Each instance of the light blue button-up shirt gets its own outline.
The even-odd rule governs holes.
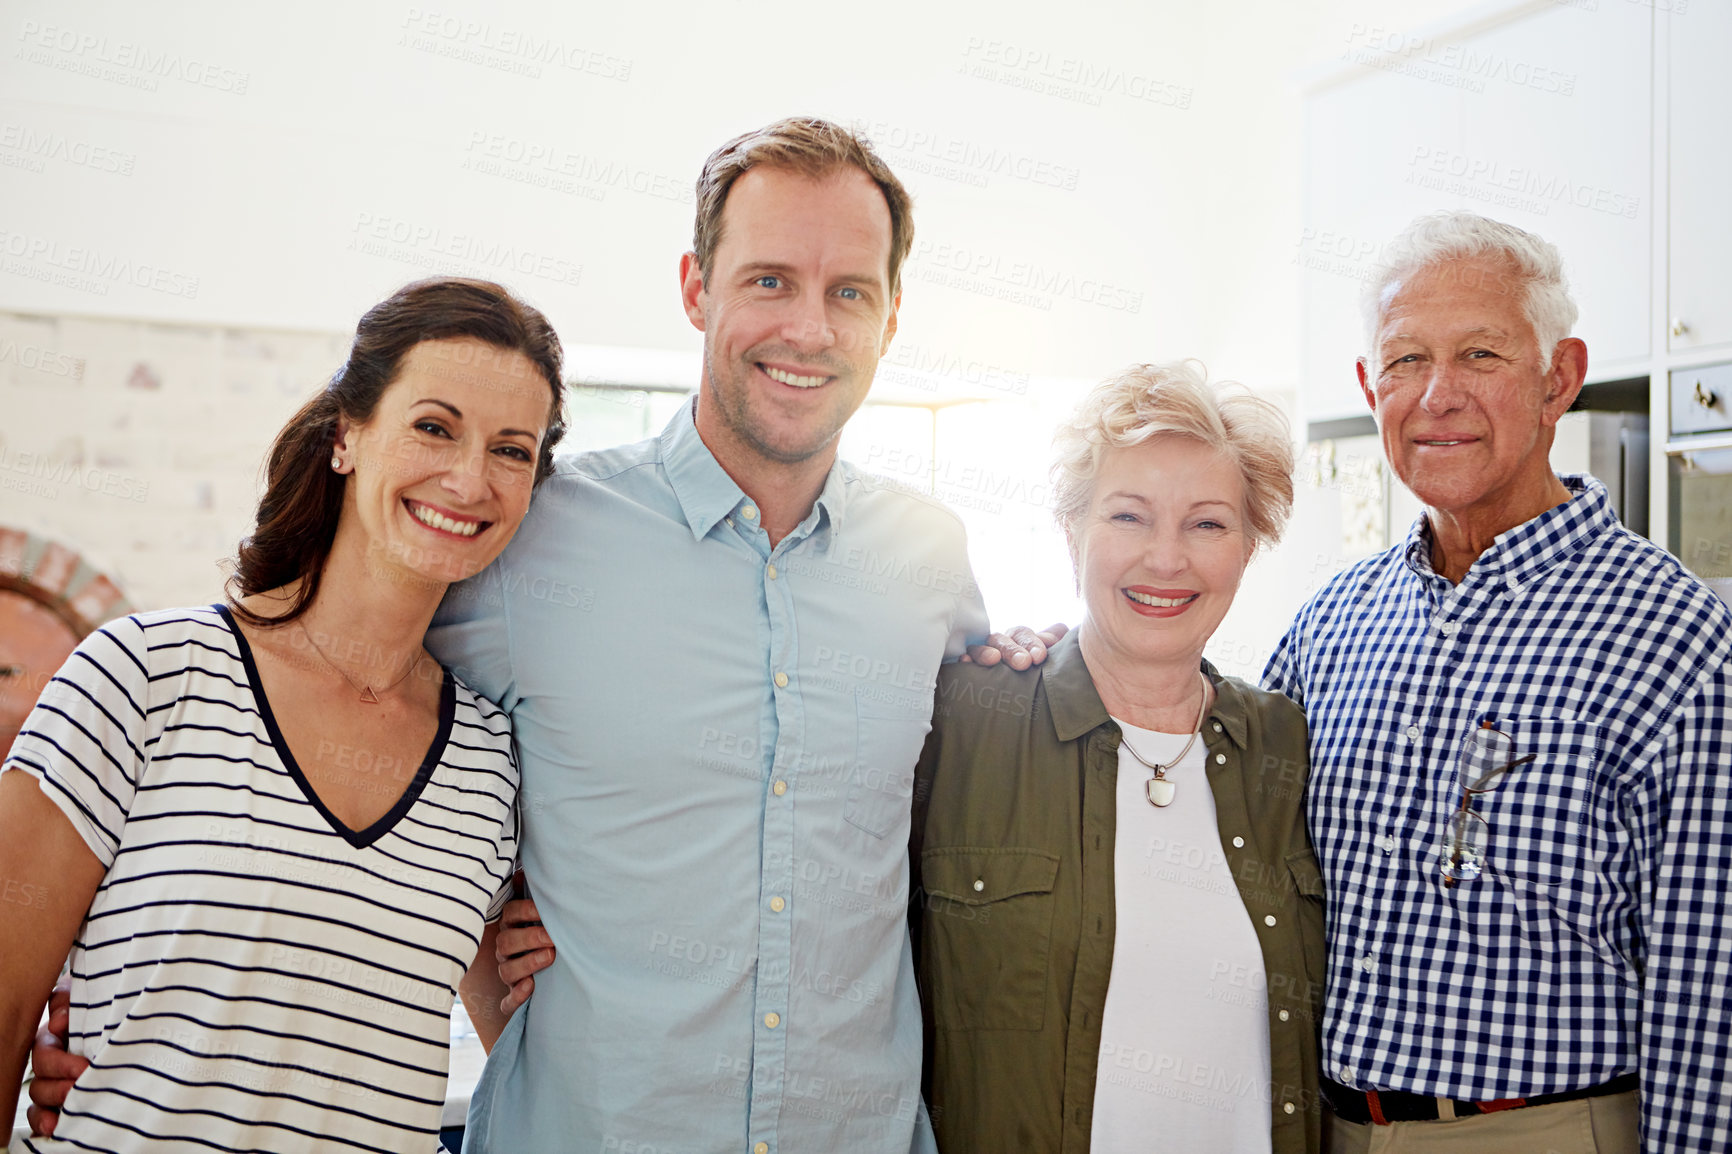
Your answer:
[[[772,550],[755,507],[703,446],[686,405],[658,439],[567,459],[541,487],[514,542],[489,571],[450,592],[427,639],[432,652],[511,714],[521,762],[522,863],[559,957],[496,1044],[472,1101],[465,1149],[511,1154],[558,1150],[653,1154],[895,1152],[932,1147],[920,1100],[921,1022],[907,937],[907,839],[913,768],[928,727],[937,668],[986,630],[958,519],[940,505],[837,463],[807,518]]]

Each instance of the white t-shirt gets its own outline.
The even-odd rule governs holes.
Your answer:
[[[1200,735],[1182,761],[1165,775],[1176,786],[1172,804],[1159,809],[1148,802],[1144,784],[1154,775],[1121,744],[1116,795],[1115,896],[1116,933],[1110,981],[1103,1016],[1090,1148],[1103,1154],[1149,1150],[1205,1154],[1266,1154],[1271,1149],[1270,1062],[1263,957],[1221,846],[1214,800],[1205,776],[1204,743]],[[1145,730],[1117,720],[1127,740],[1149,761],[1164,764],[1177,755],[1188,737]]]
[[[377,773],[381,792],[403,795],[390,812],[365,831],[347,831],[316,799],[280,736],[246,642],[223,609],[208,607],[147,613],[111,623],[86,639],[43,693],[3,768],[33,774],[108,869],[72,951],[71,1049],[92,1061],[67,1098],[54,1140],[24,1140],[30,1151],[423,1151],[435,1148],[445,1092],[450,1011],[457,982],[476,954],[483,925],[505,903],[516,852],[516,770],[506,715],[445,674],[437,735],[420,765],[375,763],[360,749],[349,754],[358,770]]]

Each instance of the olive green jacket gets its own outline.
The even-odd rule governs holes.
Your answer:
[[[962,664],[945,666],[939,678],[934,724],[917,769],[911,849],[911,918],[926,1029],[925,1094],[942,1154],[1081,1154],[1089,1150],[1098,1054],[1115,937],[1114,882],[1118,730],[1099,698],[1073,632],[1053,648],[1044,666],[1027,672]],[[1223,849],[1262,947],[1267,989],[1256,975],[1221,973],[1223,996],[1267,1000],[1272,1062],[1271,1122],[1274,1154],[1315,1154],[1321,1147],[1317,1035],[1324,986],[1323,887],[1304,821],[1303,792],[1308,766],[1304,715],[1290,700],[1220,675],[1204,662],[1218,696],[1203,730]]]

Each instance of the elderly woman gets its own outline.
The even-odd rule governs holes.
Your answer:
[[[944,1152],[1174,1150],[1189,1154],[1318,1151],[1315,1025],[1323,983],[1323,893],[1302,810],[1308,734],[1294,704],[1218,673],[1201,657],[1257,547],[1275,540],[1292,503],[1292,451],[1283,417],[1263,400],[1209,386],[1196,362],[1132,368],[1093,390],[1058,437],[1055,497],[1088,615],[1035,672],[954,664],[941,672],[936,718],[918,769],[913,855],[917,873],[917,967],[928,1024],[927,1101]]]

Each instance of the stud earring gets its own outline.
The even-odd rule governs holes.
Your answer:
[[[332,470],[341,471],[341,460],[339,456],[333,455],[331,463]]]

